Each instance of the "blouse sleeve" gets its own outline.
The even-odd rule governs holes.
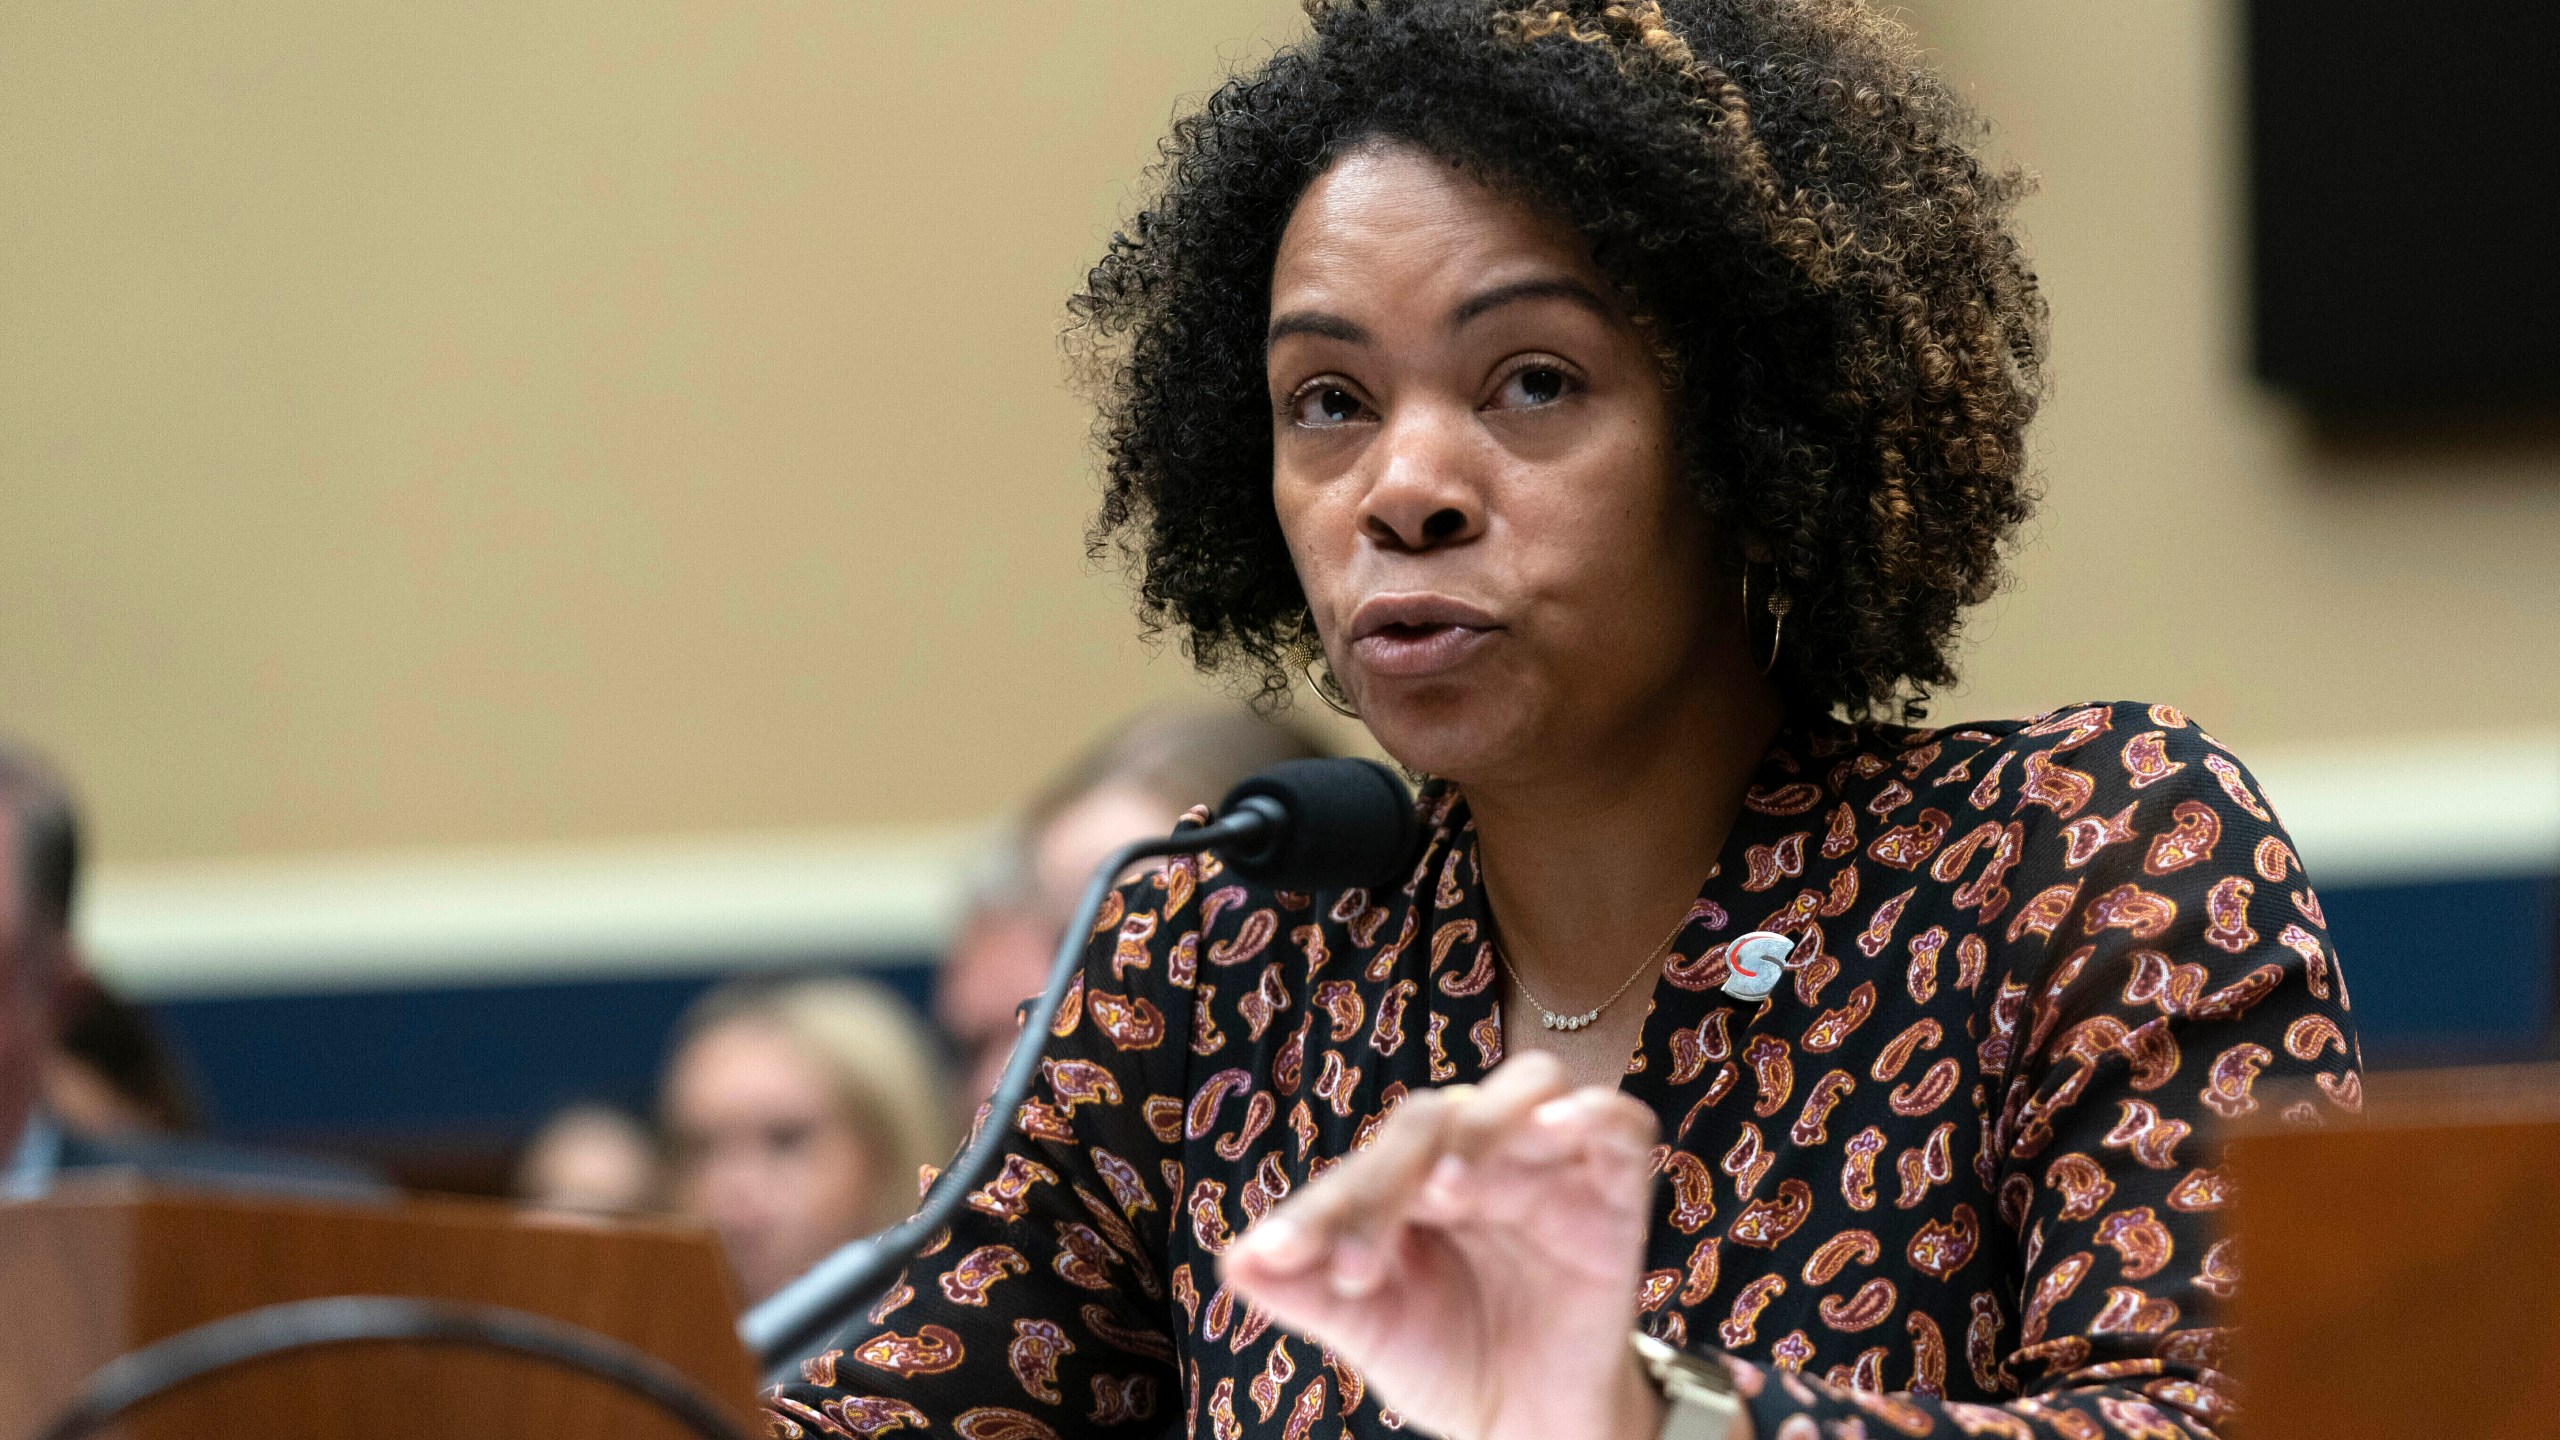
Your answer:
[[[1998,1099],[1978,1163],[1997,1200],[1991,1230],[2009,1238],[2011,1292],[1979,1295],[1958,1357],[1982,1389],[2020,1397],[1999,1406],[1847,1391],[1810,1377],[1743,1370],[1762,1440],[1814,1440],[1818,1423],[1863,1416],[1870,1434],[2155,1439],[2212,1435],[2233,1413],[2222,1312],[2238,1281],[2217,1217],[2229,1193],[2215,1144],[2216,1126],[2277,1104],[2284,1123],[2312,1124],[2361,1106],[2360,1062],[2345,987],[2314,893],[2280,823],[2245,768],[2168,707],[2117,706],[2097,735],[2070,731],[2024,756],[2026,827],[2007,914],[1987,929],[2002,982],[1976,1029],[1982,1077]],[[2263,1080],[2301,1082],[2263,1097]]]
[[[1179,1134],[1189,1012],[1148,943],[1196,889],[1196,863],[1186,857],[1156,875],[1123,885],[1108,901],[1050,1036],[1032,1095],[1013,1117],[997,1168],[864,1319],[802,1368],[803,1382],[774,1388],[765,1397],[772,1433],[780,1439],[874,1437],[903,1428],[975,1439],[1124,1433],[1181,1406],[1162,1257],[1169,1253],[1168,1222],[1181,1188],[1170,1157]]]

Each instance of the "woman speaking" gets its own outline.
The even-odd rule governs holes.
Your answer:
[[[1451,1439],[2205,1435],[2230,1416],[2216,1123],[2262,1109],[2308,1124],[2361,1098],[2345,987],[2298,860],[2243,767],[2174,708],[2090,702],[2022,719],[1914,728],[1964,609],[1999,586],[2004,544],[2029,510],[2021,437],[2037,401],[2042,307],[2004,215],[2019,186],[1965,148],[1976,125],[1892,26],[1855,5],[1804,0],[1341,0],[1315,6],[1312,37],[1224,87],[1175,128],[1152,200],[1094,270],[1074,309],[1101,399],[1109,484],[1095,533],[1132,557],[1147,618],[1277,696],[1302,672],[1425,784],[1426,853],[1401,891],[1303,895],[1238,885],[1207,856],[1122,888],[1054,1031],[1000,1171],[856,1330],[770,1398],[780,1434],[873,1437],[908,1427],[984,1440],[1179,1430],[1226,1440],[1418,1431]]]

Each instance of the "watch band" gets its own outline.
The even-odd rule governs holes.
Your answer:
[[[1745,1412],[1727,1369],[1705,1358],[1690,1354],[1638,1331],[1631,1337],[1640,1364],[1666,1400],[1666,1418],[1657,1440],[1726,1440],[1736,1419]]]

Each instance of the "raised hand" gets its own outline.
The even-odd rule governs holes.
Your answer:
[[[1658,1129],[1651,1110],[1611,1088],[1570,1089],[1563,1065],[1533,1051],[1504,1063],[1480,1086],[1418,1092],[1404,1100],[1371,1146],[1300,1189],[1246,1232],[1222,1262],[1226,1283],[1286,1326],[1329,1346],[1412,1424],[1444,1440],[1651,1440],[1661,1427],[1662,1405],[1630,1352],[1651,1182],[1648,1152]]]

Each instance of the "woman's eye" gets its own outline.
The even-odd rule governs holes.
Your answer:
[[[1292,404],[1292,419],[1296,424],[1318,427],[1336,426],[1352,423],[1361,417],[1364,407],[1357,397],[1339,386],[1317,386],[1301,393]]]
[[[1562,370],[1549,366],[1531,365],[1518,370],[1504,381],[1497,403],[1504,406],[1525,408],[1551,404],[1565,397],[1572,387],[1572,381]]]

